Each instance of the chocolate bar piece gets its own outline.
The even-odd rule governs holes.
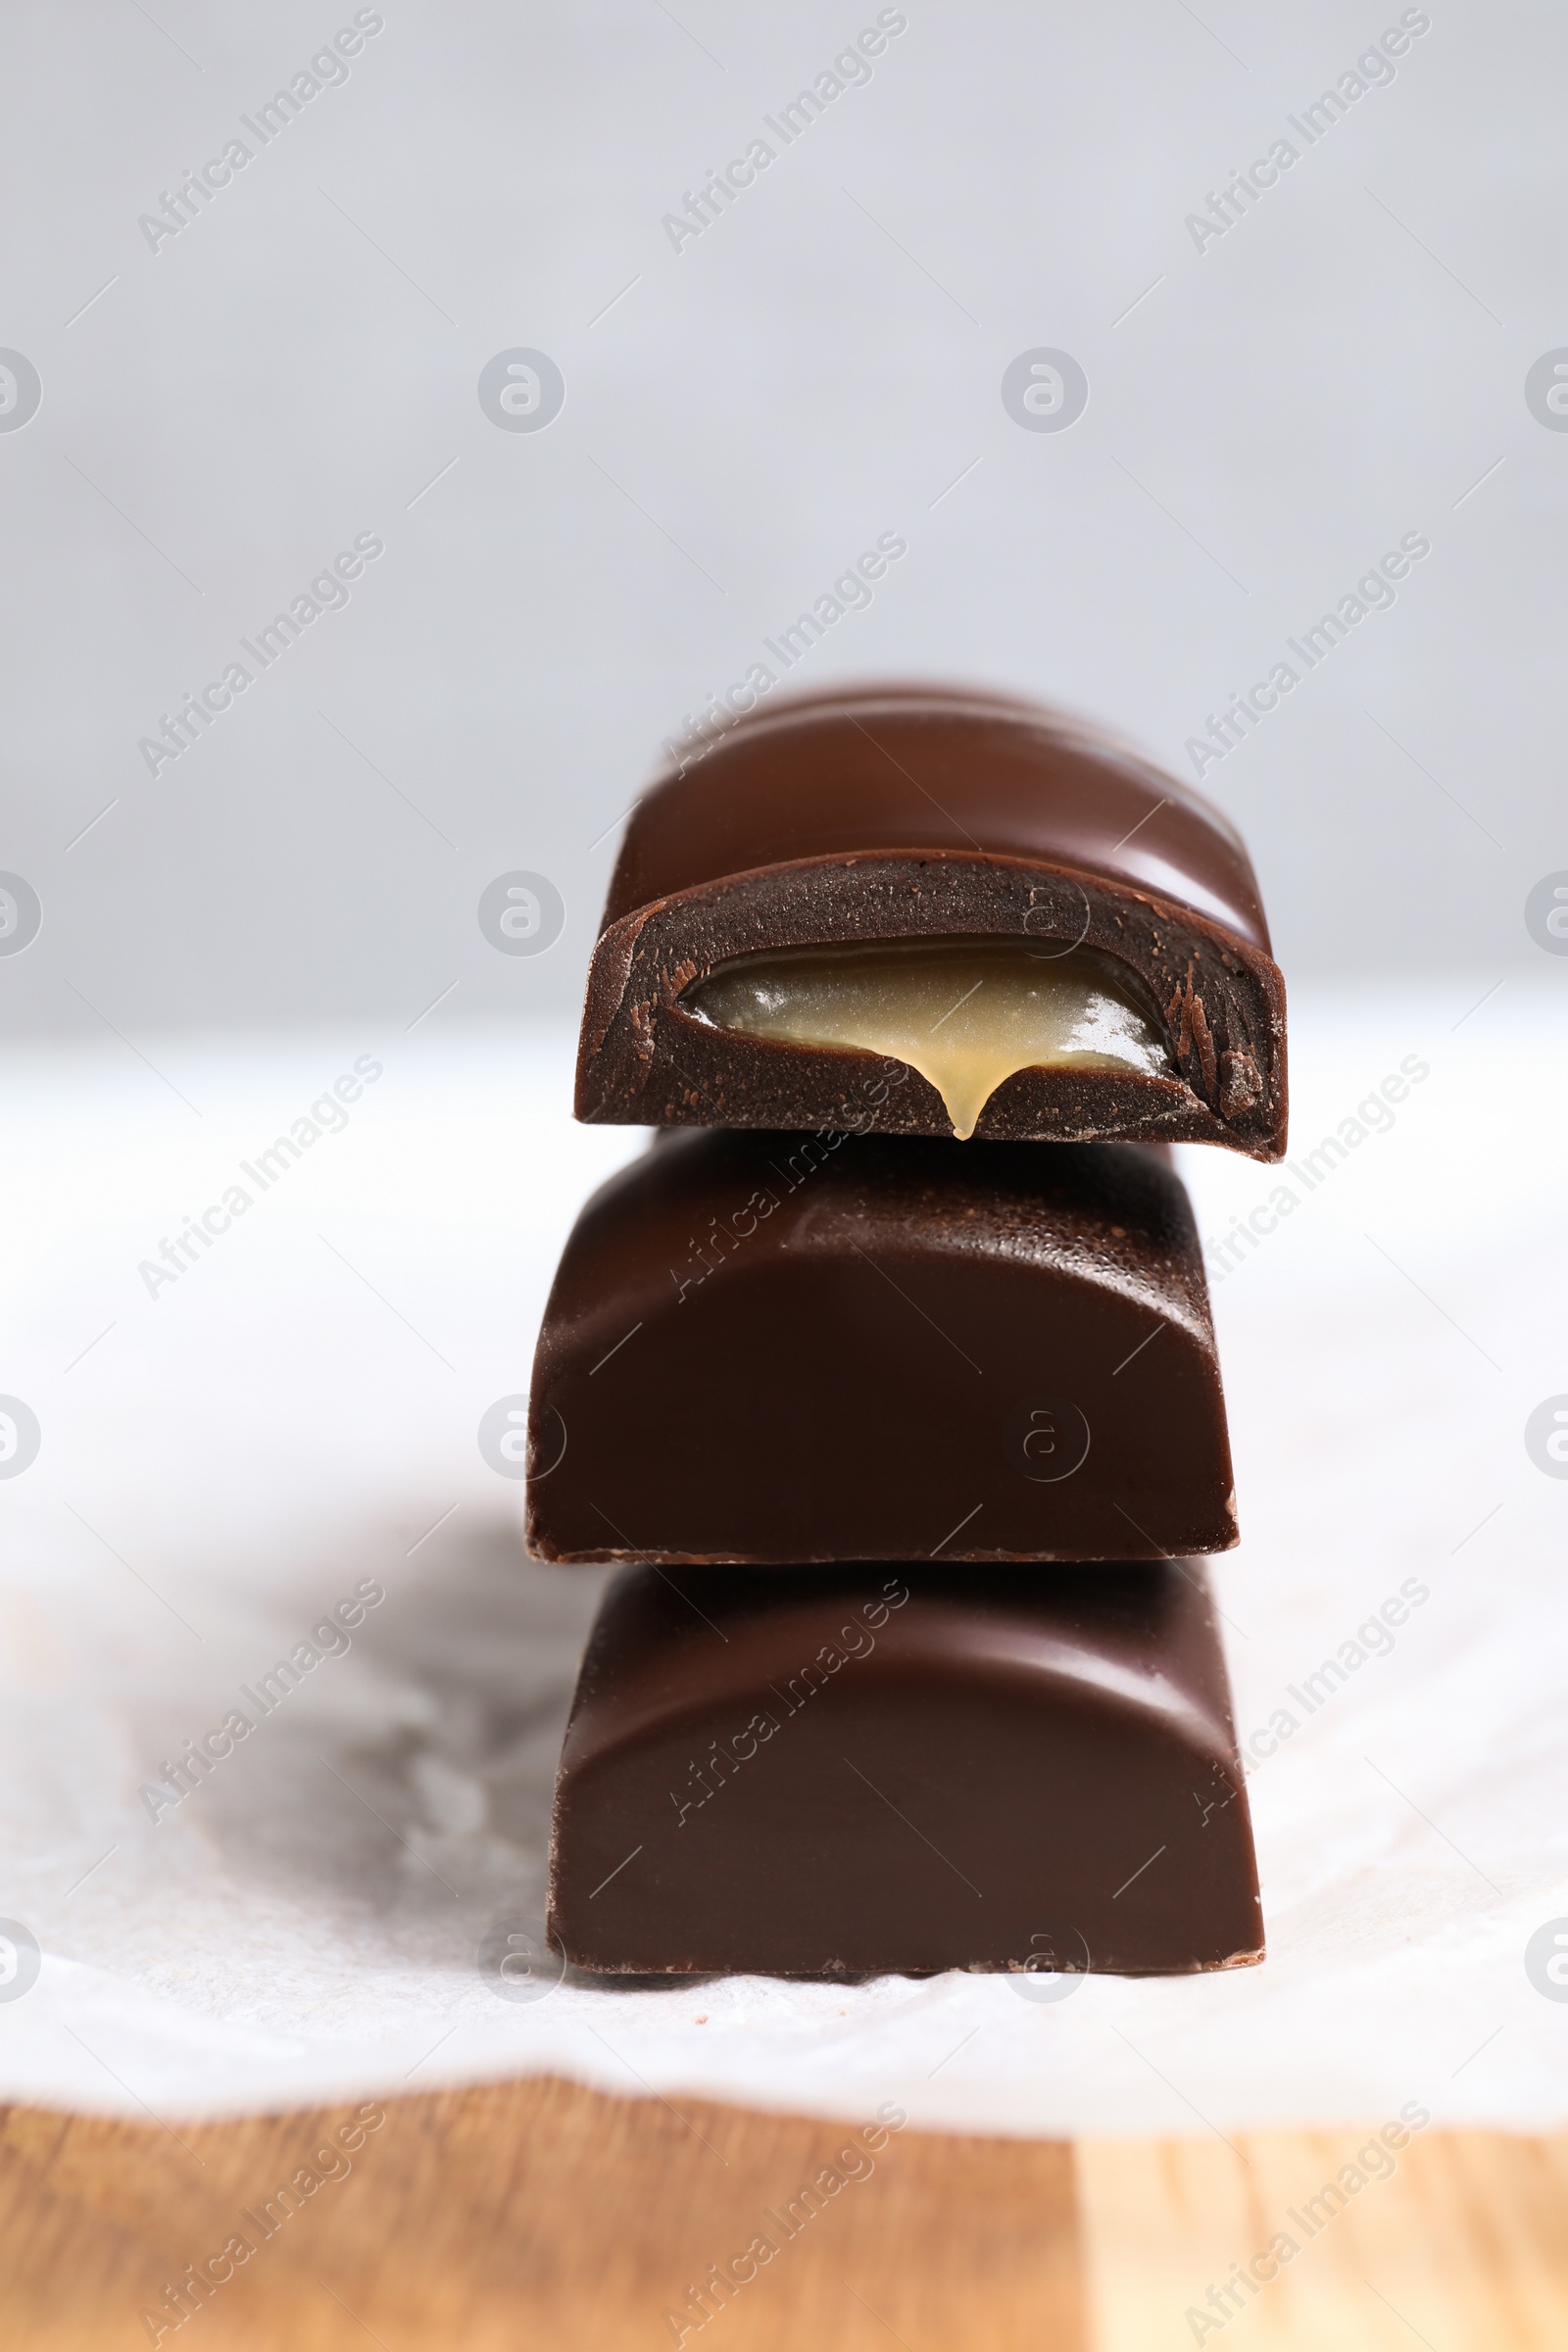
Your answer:
[[[534,1551],[550,1560],[778,1563],[891,1558],[1127,1560],[1228,1548],[1237,1540],[1226,1418],[1200,1252],[1185,1189],[1162,1155],[1145,1147],[984,1144],[870,1136],[676,1131],[614,1177],[587,1203],[565,1248],[542,1324],[531,1394],[528,1532]],[[905,1074],[895,1062],[876,1079],[891,1098]]]
[[[682,1579],[649,1568],[624,1571],[606,1596],[584,1662],[558,1774],[551,1868],[551,1933],[569,1960],[594,1971],[844,1976],[969,1970],[1021,1972],[1020,1989],[1043,1999],[1071,1993],[1077,1973],[1166,1974],[1239,1966],[1262,1959],[1263,1936],[1247,1797],[1237,1756],[1223,1657],[1201,1569],[1177,1561],[1150,1567],[969,1572],[907,1565]]]
[[[590,970],[578,1063],[576,1115],[597,1122],[806,1129],[854,1126],[876,1056],[897,1055],[912,1075],[882,1106],[876,1124],[890,1132],[1009,1140],[1182,1139],[1223,1144],[1266,1160],[1283,1155],[1286,1130],[1285,999],[1247,852],[1226,817],[1184,785],[1077,722],[1002,696],[899,687],[829,694],[751,714],[654,787],[633,808]]]

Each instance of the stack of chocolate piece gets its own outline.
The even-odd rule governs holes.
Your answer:
[[[1284,999],[1247,852],[1219,812],[1126,750],[1054,714],[999,696],[903,688],[830,694],[750,716],[650,791],[633,811],[588,980],[575,1107],[583,1120],[654,1126],[655,1145],[588,1202],[567,1245],[545,1314],[532,1388],[529,1541],[547,1560],[622,1563],[591,1636],[559,1770],[551,1879],[551,1930],[569,1960],[594,1971],[817,1975],[971,1970],[1183,1972],[1257,1961],[1263,1945],[1255,1868],[1223,1658],[1200,1556],[1237,1542],[1225,1409],[1199,1240],[1168,1144],[1205,1141],[1272,1160],[1285,1149]]]

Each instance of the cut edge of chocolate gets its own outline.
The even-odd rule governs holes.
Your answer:
[[[864,1078],[884,1057],[853,1048],[783,1043],[717,1028],[694,1015],[680,1000],[721,966],[788,948],[1007,936],[1096,950],[1119,963],[1159,1016],[1171,1076],[1031,1066],[1002,1083],[984,1106],[975,1133],[984,1140],[1214,1142],[1267,1162],[1284,1157],[1287,1108],[1284,979],[1270,956],[1189,907],[1128,883],[1011,856],[946,852],[867,853],[802,859],[697,885],[623,915],[601,934],[590,967],[577,1067],[575,1115],[588,1123],[752,1126],[792,1129],[878,1126],[883,1132],[952,1135],[940,1093],[913,1070],[896,1102],[865,1118]]]

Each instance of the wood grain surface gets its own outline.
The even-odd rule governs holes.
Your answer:
[[[803,2346],[857,2352],[1148,2352],[1220,2340],[1257,2352],[1561,2351],[1568,2342],[1568,2140],[1423,2133],[1343,2206],[1320,2202],[1312,2233],[1289,2219],[1354,2162],[1364,2132],[1076,2144],[897,2132],[871,2155],[842,2126],[682,2099],[616,2100],[558,2080],[534,2080],[387,2102],[172,2129],[15,2108],[0,2111],[0,2312],[6,2344],[55,2352],[198,2343],[208,2352],[480,2351],[532,2346],[649,2352],[679,2342],[736,2352]],[[1249,2289],[1235,2276],[1284,2230],[1301,2243],[1275,2278]],[[745,2250],[759,2239],[776,2248],[746,2278]],[[744,2281],[716,2288],[714,2268]]]

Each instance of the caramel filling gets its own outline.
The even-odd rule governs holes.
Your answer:
[[[971,1137],[987,1100],[1011,1074],[1030,1067],[1117,1070],[1156,1076],[1172,1075],[1160,1027],[1139,999],[1133,975],[1113,958],[1089,949],[1060,950],[1014,937],[791,949],[726,963],[682,996],[682,1006],[710,1025],[754,1037],[807,1046],[851,1048],[898,1058],[919,1071],[941,1094],[957,1139]]]

